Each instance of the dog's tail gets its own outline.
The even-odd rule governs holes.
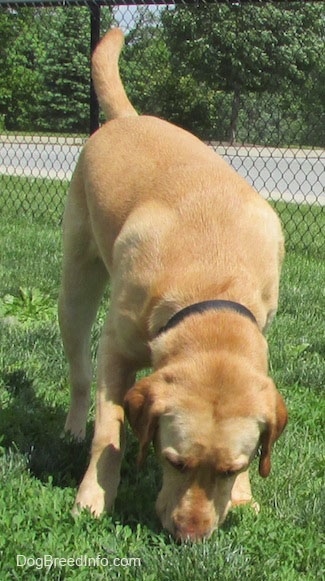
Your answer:
[[[107,119],[108,120],[120,117],[134,116],[137,115],[126,94],[120,77],[118,63],[120,53],[124,44],[124,37],[123,33],[120,29],[116,28],[110,30],[103,38],[97,46],[92,57],[92,77],[96,93],[101,107]]]

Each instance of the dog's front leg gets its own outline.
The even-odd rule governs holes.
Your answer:
[[[134,382],[135,378],[134,366],[120,354],[116,352],[115,342],[106,325],[100,342],[98,360],[98,383],[96,399],[96,407],[95,430],[92,444],[90,464],[82,481],[76,498],[75,509],[88,508],[95,516],[99,516],[105,509],[110,509],[115,499],[120,478],[120,470],[125,444],[124,416],[123,401],[126,392]]]
[[[238,475],[233,486],[231,496],[231,503],[232,507],[245,504],[249,504],[257,514],[259,512],[260,508],[258,503],[253,500],[248,470],[239,474]]]

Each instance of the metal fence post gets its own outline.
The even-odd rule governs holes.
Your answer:
[[[90,4],[91,26],[91,43],[90,49],[92,54],[100,38],[100,5],[94,4]],[[90,134],[94,133],[99,127],[99,106],[94,87],[93,83],[91,78],[90,83],[90,119],[89,130]]]

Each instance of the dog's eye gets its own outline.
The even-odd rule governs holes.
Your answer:
[[[226,470],[228,471],[224,471],[220,472],[220,476],[225,477],[223,478],[228,478],[236,475],[237,474],[237,470]]]
[[[188,468],[188,467],[185,461],[173,459],[166,457],[166,458],[170,465],[178,471],[181,472],[185,472]]]

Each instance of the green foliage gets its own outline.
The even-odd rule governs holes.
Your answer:
[[[174,11],[166,11],[163,16],[164,26],[173,55],[176,55],[177,67],[181,66],[187,71],[204,80],[210,77],[217,87],[226,91],[234,91],[238,89],[251,92],[274,92],[291,81],[305,84],[306,74],[312,70],[318,62],[322,44],[323,23],[321,18],[322,8],[311,6],[307,7],[298,2],[277,6],[273,3],[268,3],[261,8],[249,3],[188,6],[177,7]]]
[[[67,131],[84,133],[88,131],[90,78],[89,73],[89,65],[90,27],[89,12],[87,8],[57,8],[51,18],[51,26],[47,29],[46,48],[39,64],[42,71],[43,79],[42,94],[40,98],[41,110],[41,115],[38,129],[63,132]]]
[[[165,8],[155,18],[143,9],[142,16],[129,33],[127,39],[128,44],[122,56],[122,73],[130,98],[139,111],[164,117],[192,131],[205,139],[265,144],[273,146],[293,144],[321,145],[325,142],[324,124],[320,123],[323,113],[322,79],[325,69],[322,47],[324,22],[322,17],[325,8],[307,3],[282,3],[278,7],[272,3],[261,5],[220,3],[213,5],[178,6],[173,9]]]
[[[89,125],[89,95],[90,75],[89,71],[90,53],[90,13],[87,7],[65,7],[63,8],[19,8],[12,10],[0,9],[0,36],[6,40],[0,49],[0,114],[6,129],[23,131],[80,132],[87,133]],[[105,10],[103,21],[108,28],[111,21],[110,11]]]
[[[11,10],[10,12],[0,7],[0,35],[1,39],[0,58],[0,113],[7,129],[12,129],[19,126],[25,129],[33,129],[36,115],[38,98],[41,90],[41,74],[36,64],[43,50],[35,33],[35,22],[36,14],[29,9]],[[31,90],[35,98],[31,100]]]
[[[127,42],[121,57],[121,73],[125,82],[127,92],[133,104],[140,113],[154,113],[159,116],[164,116],[165,110],[164,104],[168,93],[168,89],[171,78],[171,73],[169,64],[170,54],[162,36],[161,31],[158,27],[151,26],[143,30],[136,28],[127,36]],[[159,100],[156,99],[159,94]]]
[[[325,140],[324,107],[324,87],[325,64],[323,47],[324,29],[324,4],[309,2],[252,3],[244,2],[168,6],[155,12],[142,6],[127,19],[128,45],[122,58],[122,70],[129,96],[139,111],[163,116],[207,139],[278,145],[296,144],[322,146]],[[3,40],[0,49],[0,125],[12,130],[34,130],[74,132],[88,132],[90,16],[88,7],[66,7],[62,8],[19,8],[12,10],[0,9],[0,33]],[[102,32],[107,31],[113,20],[111,9],[105,6],[102,10]]]
[[[251,94],[250,110],[253,112],[259,101],[261,94],[276,95],[272,108],[272,115],[277,122],[282,114],[283,97],[287,100],[284,112],[294,108],[288,102],[294,100],[302,131],[307,124],[319,124],[317,115],[310,121],[306,115],[307,87],[314,87],[316,70],[323,75],[325,68],[324,50],[322,50],[324,29],[324,7],[300,2],[279,4],[269,3],[258,7],[254,4],[228,3],[213,5],[177,6],[173,11],[165,10],[161,16],[167,45],[170,50],[172,77],[191,77],[201,88],[203,109],[207,109],[206,102],[223,91],[232,98],[228,103],[228,140],[234,141],[237,136],[242,100]],[[210,111],[218,118],[209,117],[210,130],[214,131],[214,138],[223,139],[222,126],[222,116],[216,107]],[[319,144],[324,137],[322,132],[314,142]],[[203,125],[200,134],[210,138]],[[185,125],[192,129],[194,125],[185,118]],[[314,104],[321,97],[312,97]],[[312,117],[312,108],[308,107],[308,112]],[[300,92],[305,94],[302,100]]]

